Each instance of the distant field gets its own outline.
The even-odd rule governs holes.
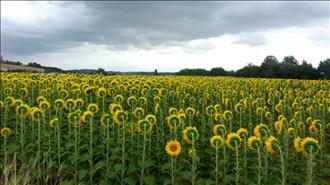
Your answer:
[[[293,185],[301,184],[318,185],[330,183],[330,81],[320,80],[295,80],[219,77],[149,76],[117,76],[58,74],[1,73],[0,89],[1,165],[1,184],[126,184],[133,185],[138,184],[154,185],[158,184],[197,185],[231,184],[242,185],[258,184]]]
[[[21,70],[32,72],[38,72],[42,73],[46,71],[45,70],[41,68],[32,67],[24,65],[15,65],[0,63],[0,70],[2,71],[6,71]]]

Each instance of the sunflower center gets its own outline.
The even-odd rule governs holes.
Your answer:
[[[175,152],[177,150],[177,146],[175,145],[170,145],[170,151]]]

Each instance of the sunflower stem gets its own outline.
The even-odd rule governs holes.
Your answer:
[[[239,183],[239,163],[238,150],[238,146],[236,141],[235,140],[235,145],[236,159],[236,167],[235,171],[236,179],[236,185],[240,184]]]
[[[261,158],[259,146],[257,146],[258,160],[258,185],[262,184],[261,183],[262,178],[261,173]]]

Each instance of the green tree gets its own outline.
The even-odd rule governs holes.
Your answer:
[[[317,70],[321,77],[322,78],[330,79],[330,59],[328,58],[325,60],[320,62],[318,67]]]
[[[209,73],[210,76],[227,76],[228,74],[228,72],[221,67],[214,67],[216,68],[212,68]]]
[[[269,55],[271,56],[267,56],[263,61],[260,67],[261,76],[263,77],[270,78],[278,78],[280,75],[280,64],[275,56]]]

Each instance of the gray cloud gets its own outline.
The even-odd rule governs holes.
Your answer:
[[[105,45],[112,50],[127,50],[131,48],[150,49],[156,46],[162,46],[181,45],[186,42],[197,39],[205,39],[226,34],[238,34],[237,43],[242,43],[254,46],[268,43],[260,33],[269,30],[294,26],[299,27],[312,26],[315,22],[329,18],[328,2],[60,2],[51,2],[51,7],[56,7],[60,10],[59,14],[47,15],[36,23],[29,25],[18,23],[10,19],[1,18],[1,53],[25,54],[46,53],[78,46],[86,42]],[[187,50],[205,50],[213,46],[204,46],[198,47],[191,47]]]

